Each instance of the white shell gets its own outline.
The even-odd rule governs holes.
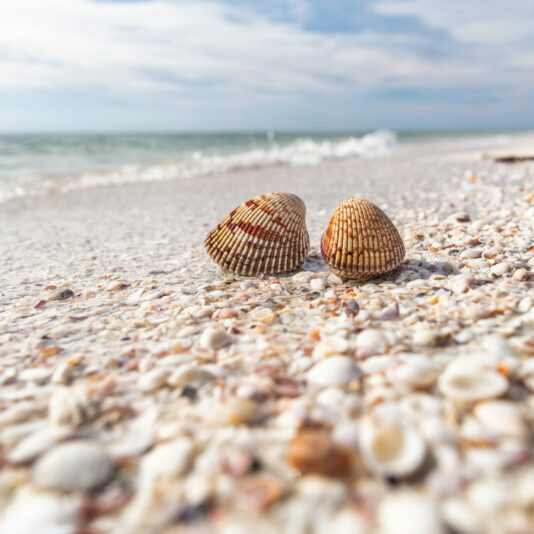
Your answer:
[[[378,508],[377,513],[380,530],[380,534],[445,534],[445,528],[441,521],[438,508],[430,498],[410,490],[401,490],[401,491],[389,494],[383,499]]]
[[[32,476],[34,484],[38,487],[63,491],[90,490],[104,485],[111,478],[114,468],[112,459],[98,443],[87,441],[72,441],[57,446],[51,449],[40,458],[34,466]]]
[[[399,355],[399,364],[395,366],[387,373],[389,379],[392,384],[401,384],[413,389],[426,388],[430,386],[435,382],[437,374],[437,370],[431,358],[416,354]]]
[[[321,361],[314,365],[307,373],[307,380],[312,384],[322,386],[332,386],[345,384],[359,377],[361,374],[357,365],[353,359],[345,356],[332,356]]]
[[[359,353],[363,356],[369,356],[382,353],[385,351],[388,344],[388,339],[382,331],[375,329],[367,329],[359,333],[356,339],[356,346]]]
[[[205,349],[217,350],[229,344],[232,340],[232,338],[222,330],[210,327],[204,331],[200,337],[199,342],[199,346]]]
[[[79,529],[82,523],[82,514],[81,499],[72,495],[64,496],[48,492],[40,492],[27,488],[20,489],[15,498],[5,510],[0,521],[0,533],[5,534],[71,534]]]
[[[424,463],[426,456],[426,445],[420,434],[409,424],[399,419],[388,416],[383,417],[378,414],[373,414],[362,418],[360,422],[360,448],[363,460],[367,468],[372,472],[378,475],[403,478],[415,473]]]
[[[528,426],[523,416],[520,406],[509,401],[497,400],[492,400],[478,403],[473,410],[473,414],[480,423],[485,427],[500,436],[519,439],[524,439],[528,437],[529,431]]]
[[[500,396],[505,393],[508,388],[508,383],[507,379],[496,371],[483,365],[481,362],[473,358],[464,358],[453,361],[446,369],[439,378],[438,385],[439,389],[443,395],[455,401],[464,402],[471,402]]]
[[[31,434],[20,442],[17,445],[8,455],[9,461],[16,464],[29,462],[57,443],[67,438],[71,433],[71,429],[66,427],[48,426],[40,430]]]
[[[141,466],[141,478],[142,484],[151,485],[159,479],[173,479],[178,477],[186,471],[193,457],[195,447],[192,441],[188,438],[184,437],[158,446],[143,458]]]

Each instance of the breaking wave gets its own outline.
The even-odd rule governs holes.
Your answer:
[[[101,186],[145,182],[168,181],[183,178],[194,178],[195,176],[281,165],[299,166],[306,165],[312,166],[326,160],[354,157],[386,156],[397,143],[396,134],[389,130],[379,130],[361,137],[348,137],[320,140],[309,137],[300,137],[286,143],[277,143],[271,133],[267,134],[268,146],[235,151],[227,149],[216,153],[205,150],[190,150],[180,158],[155,164],[137,163],[123,164],[107,170],[87,170],[75,173],[49,174],[28,173],[3,179],[0,174],[0,202],[14,198],[60,191],[69,191]]]

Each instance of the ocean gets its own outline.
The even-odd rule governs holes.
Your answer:
[[[347,132],[323,133],[309,132],[287,133],[272,132],[232,133],[57,134],[0,135],[0,203],[14,198],[60,191],[67,191],[112,184],[190,179],[202,174],[216,174],[233,170],[278,165],[315,165],[325,160],[353,157],[386,157],[403,146],[418,143],[434,143],[452,139],[458,142],[478,140],[492,144],[505,144],[507,137],[496,132],[396,132],[385,129],[372,132]]]

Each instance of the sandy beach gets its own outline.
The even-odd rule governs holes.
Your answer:
[[[534,154],[534,137],[515,134],[508,145],[428,143],[399,147],[388,156],[324,161],[314,166],[276,166],[156,183],[104,187],[14,200],[0,205],[0,534],[93,534],[212,533],[360,534],[493,533],[526,534],[534,530],[534,416],[534,162],[494,163],[495,154]],[[249,198],[269,191],[291,191],[306,201],[311,253],[298,271],[276,276],[245,278],[224,273],[207,257],[202,244],[205,234],[232,209]],[[377,203],[395,222],[406,244],[406,261],[391,274],[360,284],[332,276],[320,255],[319,240],[338,202],[357,195]]]

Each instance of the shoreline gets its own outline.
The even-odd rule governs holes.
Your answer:
[[[23,194],[17,193],[14,188],[10,193],[7,189],[2,193],[8,197],[0,197],[0,208],[7,203],[32,197],[41,198],[62,194],[99,188],[117,187],[144,184],[157,186],[167,183],[194,181],[217,180],[227,175],[239,177],[242,173],[250,174],[279,168],[305,171],[317,167],[355,162],[362,160],[403,159],[410,157],[420,157],[453,154],[457,157],[472,157],[476,154],[475,159],[501,154],[508,154],[507,150],[513,150],[519,155],[528,155],[533,144],[534,134],[530,132],[516,132],[474,137],[457,138],[453,137],[430,138],[423,140],[401,142],[389,148],[383,147],[384,153],[329,157],[317,154],[319,161],[311,164],[302,162],[294,164],[290,161],[249,163],[239,160],[240,156],[245,156],[248,152],[220,155],[205,169],[184,166],[186,162],[179,159],[159,162],[132,163],[101,169],[90,169],[62,175],[39,176],[28,175],[29,185],[20,184],[28,190]],[[232,157],[238,157],[235,162],[236,168],[224,168],[223,159],[228,166]],[[361,143],[363,138],[349,137],[350,142]],[[221,158],[220,169],[214,162]],[[377,136],[382,135],[378,131],[368,135]],[[285,151],[288,147],[281,146],[280,150]]]
[[[479,155],[534,152],[531,135],[508,147],[480,147],[450,152],[433,148],[400,150],[387,157],[326,161],[312,167],[271,167],[170,182],[123,185],[11,201],[0,206],[2,280],[0,289],[0,426],[4,474],[0,482],[0,532],[30,533],[44,523],[121,534],[196,532],[254,528],[256,533],[337,531],[361,534],[390,534],[391,520],[439,534],[449,529],[516,534],[531,529],[534,426],[529,412],[534,406],[534,189],[534,163],[498,164]],[[254,195],[277,190],[295,193],[306,202],[311,251],[300,270],[280,276],[246,278],[221,273],[201,248],[204,234],[232,209]],[[332,278],[318,251],[319,238],[337,203],[352,194],[368,198],[384,209],[399,229],[408,250],[403,264],[394,272],[361,285]],[[48,510],[31,517],[27,509]]]

